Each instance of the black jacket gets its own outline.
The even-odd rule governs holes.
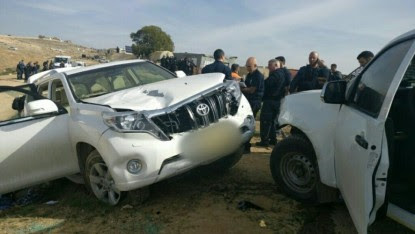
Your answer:
[[[216,72],[225,74],[225,79],[228,80],[232,80],[230,68],[224,64],[220,61],[216,60],[215,62],[206,66],[202,69],[202,74],[209,73],[214,73]]]
[[[285,73],[283,69],[277,69],[269,74],[269,78],[264,81],[264,93],[263,100],[278,100],[282,99],[285,95],[286,79]]]

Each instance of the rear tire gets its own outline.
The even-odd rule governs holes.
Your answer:
[[[119,191],[115,186],[115,183],[109,171],[107,166],[100,155],[97,150],[94,150],[87,156],[85,164],[85,169],[83,174],[86,186],[95,196],[99,200],[110,205],[114,206],[120,203],[126,196],[126,192]]]
[[[270,167],[273,178],[277,184],[285,193],[302,202],[314,203],[318,203],[318,195],[317,190],[321,183],[320,180],[318,168],[314,151],[310,142],[299,135],[290,135],[275,146],[272,152],[270,160]]]

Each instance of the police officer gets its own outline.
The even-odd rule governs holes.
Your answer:
[[[278,60],[272,59],[268,62],[269,76],[264,82],[264,92],[262,109],[260,117],[260,131],[261,141],[255,144],[258,146],[266,147],[270,144],[276,145],[276,123],[275,121],[279,113],[281,99],[285,96],[285,83],[286,83],[284,70],[282,68],[282,63]]]
[[[223,63],[223,62],[225,58],[225,54],[223,50],[222,49],[218,49],[214,51],[214,56],[215,62],[206,66],[202,69],[202,74],[209,73],[213,73],[217,72],[222,73],[225,75],[225,80],[232,80],[230,68]]]
[[[282,66],[281,68],[284,73],[285,79],[286,94],[288,94],[289,88],[291,81],[292,77],[290,72],[286,67],[285,65],[286,61],[284,56],[279,56],[274,59],[279,60]]]
[[[17,65],[16,69],[17,73],[17,79],[19,80],[23,79],[23,75],[25,71],[25,67],[24,60],[21,60]]]
[[[335,64],[331,64],[330,74],[329,77],[328,81],[330,82],[331,81],[341,80],[342,79],[342,75],[341,72],[337,71],[337,65]]]
[[[309,55],[309,64],[300,68],[297,74],[292,81],[290,85],[290,93],[300,92],[308,90],[319,89],[320,87],[319,78],[326,79],[327,81],[329,73],[328,70],[319,60],[319,54],[313,50]]]
[[[250,104],[255,119],[257,114],[261,107],[261,101],[263,96],[264,90],[264,77],[262,73],[258,70],[257,65],[256,59],[253,57],[249,57],[246,62],[246,66],[248,73],[245,80],[246,87],[240,89],[247,99]],[[245,145],[245,153],[251,152],[250,151],[251,144],[248,141]]]

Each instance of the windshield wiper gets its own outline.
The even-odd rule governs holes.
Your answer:
[[[101,96],[109,93],[111,92],[100,92],[102,93],[97,93],[89,95],[82,97],[82,99],[91,98]]]

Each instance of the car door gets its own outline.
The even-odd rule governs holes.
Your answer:
[[[389,162],[384,128],[387,115],[400,82],[413,56],[415,48],[413,40],[407,40],[381,52],[357,79],[352,89],[348,104],[342,105],[338,116],[335,137],[335,166],[337,183],[355,225],[359,233],[366,233],[368,225],[374,221],[377,210],[384,201],[387,173]]]
[[[63,176],[74,173],[74,166],[78,163],[73,161],[68,132],[68,113],[64,108],[60,108],[55,112],[40,114],[41,115],[32,114],[27,110],[30,103],[45,98],[37,94],[34,84],[16,87],[0,86],[0,185],[0,194],[5,193]]]

